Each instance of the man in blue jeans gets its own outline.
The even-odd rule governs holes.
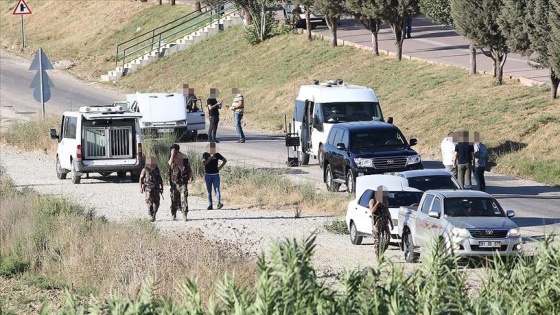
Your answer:
[[[227,162],[227,161],[221,154],[216,152],[216,144],[212,142],[209,145],[209,152],[203,152],[203,163],[205,170],[204,176],[206,185],[207,194],[208,206],[207,210],[213,210],[212,197],[212,189],[213,187],[216,196],[217,202],[217,209],[221,209],[224,205],[221,203],[220,184],[220,177],[219,172]],[[217,165],[219,160],[222,161],[221,165]]]
[[[232,92],[235,96],[231,106],[230,107],[231,110],[234,111],[234,121],[237,133],[238,133],[239,137],[238,143],[245,143],[245,136],[242,127],[242,120],[244,112],[244,99],[243,95],[239,93],[238,89],[233,89]]]

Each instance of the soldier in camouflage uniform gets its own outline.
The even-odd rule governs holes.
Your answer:
[[[158,163],[156,157],[147,157],[145,166],[140,175],[139,183],[140,185],[140,192],[145,194],[145,200],[148,206],[149,212],[150,217],[152,222],[156,220],[156,214],[159,208],[160,202],[160,195],[163,190],[163,183],[161,175],[158,167]]]
[[[192,170],[188,160],[179,150],[179,146],[175,143],[171,148],[171,155],[168,163],[169,165],[169,181],[170,187],[171,209],[171,213],[173,217],[173,220],[176,220],[176,213],[179,208],[183,214],[184,221],[187,221],[188,207],[188,182],[192,180]]]
[[[372,215],[373,225],[374,249],[378,259],[382,251],[383,253],[390,242],[390,232],[389,225],[391,226],[391,230],[394,228],[391,215],[388,206],[388,193],[383,186],[379,186],[375,194],[375,197],[369,201],[369,208]],[[384,246],[379,246],[381,242]],[[380,240],[383,236],[384,240]]]

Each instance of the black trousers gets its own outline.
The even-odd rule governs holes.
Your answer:
[[[216,142],[216,134],[219,120],[219,116],[210,116],[209,119],[209,127],[208,132],[209,142]]]

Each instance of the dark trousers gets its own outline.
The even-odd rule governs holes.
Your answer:
[[[457,168],[458,172],[458,180],[460,185],[462,189],[465,189],[465,186],[467,186],[467,189],[470,189],[472,184],[471,179],[471,164],[467,163],[468,164],[458,164]]]
[[[482,167],[478,166],[480,167],[475,167],[474,172],[474,176],[480,191],[486,191],[485,178],[484,176],[485,168],[486,167]]]
[[[411,38],[412,21],[412,17],[408,17],[406,23],[406,36],[407,38]]]
[[[209,127],[208,132],[209,142],[216,142],[216,134],[219,120],[219,116],[210,116],[209,119]]]

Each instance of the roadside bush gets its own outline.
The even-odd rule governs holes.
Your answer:
[[[10,127],[7,131],[3,133],[2,138],[5,143],[9,145],[16,146],[20,149],[27,151],[35,151],[56,152],[56,142],[50,138],[50,128],[59,129],[60,127],[60,118],[55,116],[46,116],[44,121],[38,114],[29,119],[21,120],[15,120],[10,123]]]
[[[410,273],[405,273],[402,267],[382,258],[378,267],[347,271],[340,278],[336,289],[325,286],[317,276],[311,262],[315,247],[315,237],[311,236],[302,242],[287,239],[274,245],[267,257],[263,254],[259,257],[257,281],[253,290],[237,284],[235,277],[227,275],[217,283],[216,302],[208,302],[205,307],[195,280],[188,280],[179,287],[184,302],[176,304],[156,297],[157,282],[148,277],[138,298],[124,300],[117,297],[97,304],[78,306],[69,294],[67,305],[59,314],[76,314],[87,310],[96,314],[103,310],[110,313],[125,309],[135,310],[135,314],[298,314],[550,314],[557,314],[560,306],[559,265],[560,253],[553,246],[553,239],[549,238],[542,242],[540,255],[504,261],[496,258],[490,259],[489,277],[484,278],[481,290],[474,289],[473,294],[467,294],[465,274],[473,271],[459,266],[457,257],[446,253],[442,243],[436,244],[420,268]]]

